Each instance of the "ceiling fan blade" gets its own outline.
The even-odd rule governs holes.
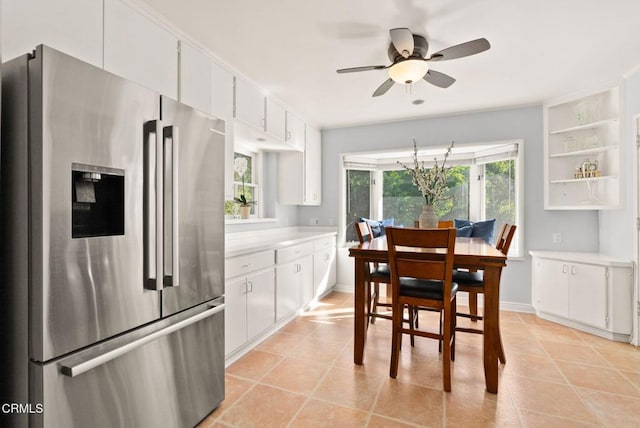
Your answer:
[[[456,80],[456,79],[446,74],[433,70],[429,70],[422,79],[436,86],[443,88],[447,88],[453,84]]]
[[[476,54],[488,50],[490,47],[490,43],[485,38],[482,38],[449,47],[433,54],[431,56],[428,60],[435,61],[439,61],[455,59],[464,57]]]
[[[388,67],[389,66],[380,65],[376,65],[374,66],[370,66],[354,67],[350,68],[338,69],[337,72],[341,74],[344,73],[358,72],[362,71],[375,70],[384,69]]]
[[[380,96],[384,94],[394,85],[394,81],[390,78],[389,79],[385,81],[382,85],[379,86],[373,94],[372,96],[375,97]]]
[[[407,58],[413,53],[414,49],[414,42],[413,35],[408,28],[395,28],[390,30],[391,41],[397,52],[405,58]]]

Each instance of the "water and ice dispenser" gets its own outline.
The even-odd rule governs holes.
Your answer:
[[[124,235],[125,185],[125,179],[124,170],[88,165],[82,165],[73,163],[72,168],[72,238],[81,238],[118,235]]]

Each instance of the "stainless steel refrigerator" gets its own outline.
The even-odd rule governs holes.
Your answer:
[[[223,194],[224,122],[105,71],[41,45],[34,52],[3,64],[2,98],[1,215],[2,317],[3,401],[23,405],[1,416],[12,418],[12,424],[51,427],[183,427],[196,425],[224,399],[224,253]]]

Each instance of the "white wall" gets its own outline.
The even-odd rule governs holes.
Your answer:
[[[511,139],[523,139],[525,148],[524,223],[519,227],[524,227],[524,243],[525,253],[532,249],[579,251],[599,251],[598,216],[595,211],[544,211],[543,206],[543,123],[541,106],[527,107],[456,115],[328,130],[323,131],[322,144],[322,196],[323,204],[319,207],[298,207],[298,219],[301,224],[308,224],[311,217],[320,218],[321,225],[328,225],[338,220],[338,196],[339,155],[343,153],[394,148],[409,149],[414,137],[420,145],[446,145],[452,140],[458,143],[486,142]],[[527,305],[531,303],[530,270],[530,258],[527,254],[524,260],[511,260],[503,272],[501,301]],[[555,245],[552,241],[552,232],[562,232],[562,243]]]
[[[621,144],[623,152],[623,161],[624,173],[626,178],[624,191],[625,205],[624,210],[600,211],[600,252],[628,260],[634,260],[634,244],[635,224],[634,216],[637,193],[637,184],[633,182],[636,158],[635,139],[635,118],[640,112],[640,70],[626,79],[623,85],[621,93],[624,98],[624,115],[622,119],[623,126]]]

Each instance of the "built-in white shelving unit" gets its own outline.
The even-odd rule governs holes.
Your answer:
[[[618,87],[613,87],[580,97],[545,104],[545,149],[544,164],[545,196],[545,209],[583,210],[616,209],[621,208],[623,203],[621,196],[623,174],[621,170],[620,119],[621,102]]]

